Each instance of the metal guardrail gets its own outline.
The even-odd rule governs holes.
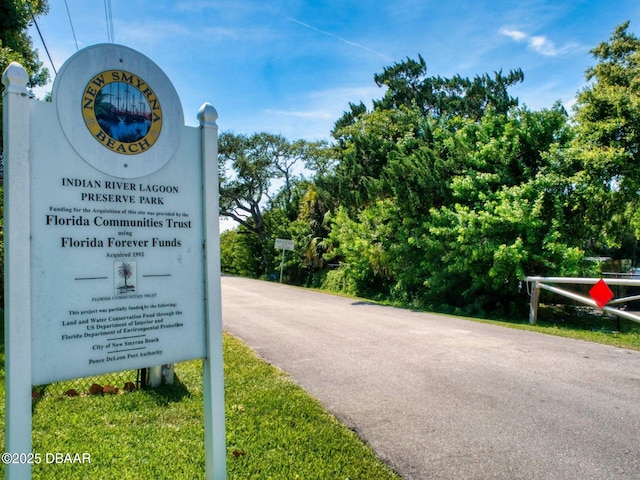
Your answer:
[[[599,307],[594,299],[573,292],[549,285],[550,284],[594,285],[602,279],[598,278],[571,277],[550,277],[528,276],[525,281],[533,285],[531,292],[529,319],[529,324],[537,324],[537,319],[538,307],[541,288],[577,301],[592,307],[598,308],[608,313],[640,323],[640,315],[630,312],[609,306],[608,305],[627,303],[627,302],[640,299],[640,295],[629,296],[611,300],[605,307]],[[631,286],[636,286],[640,287],[640,279],[622,278],[607,278],[606,282],[608,285]]]

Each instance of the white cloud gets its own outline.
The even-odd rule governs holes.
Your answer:
[[[542,35],[530,35],[522,31],[503,27],[499,31],[499,33],[512,39],[517,42],[526,42],[530,49],[542,55],[553,57],[560,55],[567,52],[575,46],[570,44],[560,49],[557,48],[553,41]]]
[[[558,51],[555,46],[553,42],[543,36],[534,36],[530,37],[528,41],[529,45],[533,50],[546,56],[554,56],[558,55]]]
[[[564,108],[570,113],[574,110],[573,109],[577,102],[577,98],[575,96],[563,103]]]
[[[511,38],[516,41],[521,41],[527,38],[527,35],[523,32],[516,30],[512,30],[504,28],[502,28],[501,30],[500,28],[500,33]]]

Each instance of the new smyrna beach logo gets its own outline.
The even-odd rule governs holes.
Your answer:
[[[127,155],[135,155],[147,150],[155,143],[160,134],[162,126],[162,112],[158,98],[149,85],[137,75],[121,70],[107,70],[92,78],[83,92],[82,109],[85,124],[95,139],[114,152]]]

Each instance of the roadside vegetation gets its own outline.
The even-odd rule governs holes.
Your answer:
[[[535,325],[530,325],[527,320],[479,320],[500,325],[507,327],[538,332],[540,333],[571,338],[640,351],[640,325],[631,321],[601,314],[596,311],[586,311],[574,305],[560,307],[552,305],[541,305],[538,321]]]
[[[499,316],[487,317],[482,318],[456,315],[457,318],[463,318],[467,320],[492,324],[510,328],[532,331],[545,334],[571,338],[640,351],[640,325],[632,321],[606,314],[599,310],[578,305],[574,301],[563,304],[540,304],[538,314],[538,322],[534,325],[530,324],[528,318],[507,318]],[[411,306],[398,302],[380,301],[365,299],[369,302],[401,308],[408,308],[419,311]],[[342,293],[331,293],[338,295],[361,300],[362,298]],[[327,292],[323,289],[314,289],[320,292]],[[434,312],[446,315],[446,312]],[[434,310],[423,310],[431,312]]]
[[[595,342],[628,349],[640,350],[640,324],[616,316],[604,314],[600,310],[583,307],[573,303],[562,305],[541,305],[537,325],[531,325],[526,321],[519,323],[511,321],[502,323],[512,327],[537,331],[544,333]]]
[[[627,272],[638,263],[637,249],[640,232],[640,132],[636,127],[640,120],[640,40],[624,22],[604,41],[592,49],[593,65],[585,73],[586,87],[577,93],[570,112],[560,102],[534,112],[509,92],[527,77],[521,70],[478,75],[473,78],[444,78],[428,71],[427,59],[420,56],[397,62],[372,77],[376,84],[385,88],[371,109],[362,103],[350,105],[332,129],[332,142],[291,142],[279,136],[221,134],[220,149],[222,214],[236,219],[240,225],[222,235],[222,263],[226,272],[258,278],[277,278],[282,254],[274,249],[275,238],[294,239],[296,250],[285,254],[284,281],[295,285],[312,286],[410,307],[484,318],[527,319],[529,297],[522,283],[525,276],[598,276],[602,272]]]

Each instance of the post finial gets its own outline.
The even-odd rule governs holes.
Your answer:
[[[198,112],[197,117],[199,121],[201,127],[217,127],[216,121],[218,117],[218,114],[215,108],[210,103],[206,102],[200,108]]]
[[[2,82],[5,86],[6,92],[9,93],[28,94],[27,88],[27,84],[29,80],[29,75],[22,65],[16,62],[11,62],[4,71],[2,78]]]

